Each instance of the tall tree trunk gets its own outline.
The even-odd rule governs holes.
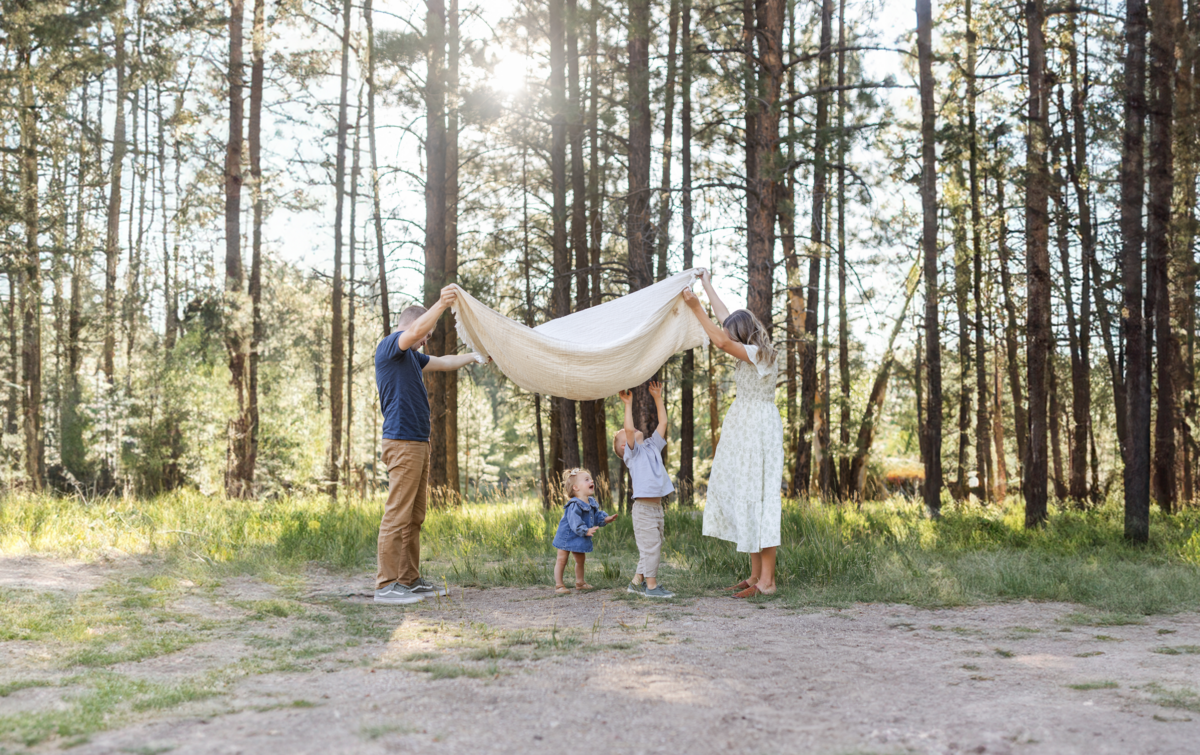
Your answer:
[[[812,459],[811,436],[814,426],[815,401],[817,388],[817,353],[816,348],[821,260],[827,252],[827,239],[823,238],[825,197],[827,188],[828,93],[831,46],[832,0],[823,0],[821,14],[820,48],[818,60],[818,86],[821,91],[817,96],[816,118],[814,128],[812,210],[809,252],[809,271],[804,314],[802,318],[804,333],[800,358],[801,380],[799,449],[792,481],[799,495],[808,491]]]
[[[522,146],[522,240],[525,306],[524,311],[525,326],[533,328],[535,324],[531,277],[530,243],[528,201],[529,197],[527,163],[527,148]],[[539,491],[544,509],[549,510],[552,505],[552,498],[547,476],[545,446],[542,422],[541,394],[534,394],[535,424],[539,463]]]
[[[552,244],[553,258],[552,309],[554,317],[561,318],[571,313],[571,259],[568,247],[566,193],[567,189],[566,165],[568,133],[565,46],[565,13],[563,0],[549,0],[550,83],[551,111]],[[556,403],[560,446],[553,447],[565,470],[578,467],[580,461],[575,402],[564,398],[556,398]]]
[[[574,252],[576,273],[576,310],[581,310],[590,307],[589,280],[589,249],[587,237],[587,190],[583,148],[586,110],[580,82],[578,35],[581,22],[577,0],[567,0],[566,36],[568,77],[569,115],[568,135],[571,153],[571,246]],[[597,479],[602,461],[607,459],[603,454],[604,444],[598,442],[596,423],[597,414],[595,401],[579,402],[579,417],[583,464]]]
[[[118,11],[113,20],[116,36],[116,51],[114,65],[116,72],[116,84],[112,163],[106,225],[105,259],[104,324],[102,354],[102,367],[107,389],[111,389],[115,379],[115,365],[117,302],[116,278],[120,252],[119,234],[123,167],[126,149],[125,118],[126,82],[125,21],[123,11]],[[115,459],[106,451],[101,458],[100,487],[106,491],[114,485]],[[104,448],[112,448],[112,439],[108,438]],[[107,426],[104,432],[111,433]]]
[[[958,403],[956,477],[951,489],[955,498],[965,498],[968,493],[967,473],[970,443],[971,389],[971,328],[968,305],[972,286],[972,277],[967,240],[967,227],[966,208],[960,200],[951,206],[953,244],[954,250],[954,295],[958,326]],[[966,188],[962,170],[961,160],[956,157],[953,161],[952,177],[960,192]]]
[[[1014,424],[1014,434],[1016,439],[1018,467],[1023,470],[1027,443],[1028,422],[1021,384],[1021,366],[1019,362],[1019,347],[1017,311],[1013,293],[1012,277],[1009,268],[1010,257],[1007,242],[1008,233],[1005,200],[1005,177],[1002,165],[997,165],[996,172],[997,258],[999,265],[1001,286],[1005,316],[1004,333],[1007,378],[1012,396]],[[993,153],[999,154],[998,140],[993,148]]]
[[[1147,106],[1145,88],[1145,41],[1147,17],[1144,0],[1127,0],[1125,29],[1126,47],[1124,78],[1126,83],[1121,171],[1121,214],[1123,298],[1122,327],[1125,342],[1126,435],[1123,451],[1124,460],[1125,538],[1137,542],[1147,542],[1149,533],[1150,452],[1150,346],[1148,329],[1152,326],[1152,317],[1143,313],[1143,245],[1145,238],[1142,219],[1144,200],[1144,131]]]
[[[683,239],[683,270],[693,268],[694,223],[691,185],[692,177],[692,49],[691,26],[692,0],[682,0],[682,11],[681,154],[681,192]],[[681,417],[680,430],[681,440],[680,463],[678,476],[679,500],[682,505],[692,505],[694,488],[695,422],[694,388],[696,363],[694,348],[684,352],[681,370]]]
[[[932,21],[930,0],[918,0],[916,5],[922,128],[922,166],[921,189],[923,223],[922,242],[925,285],[925,331],[927,346],[928,395],[926,416],[922,435],[924,454],[925,478],[923,491],[926,508],[931,516],[940,516],[942,419],[942,394],[938,302],[938,269],[935,119],[931,40]]]
[[[41,491],[45,478],[44,430],[42,425],[41,324],[42,282],[38,230],[39,199],[38,190],[38,105],[34,91],[32,63],[32,39],[20,39],[17,46],[20,98],[20,187],[22,223],[24,227],[24,254],[18,268],[22,327],[21,349],[22,359],[22,402],[25,472],[33,492]]]
[[[748,243],[748,282],[747,307],[760,320],[770,333],[773,329],[772,313],[775,224],[777,213],[777,198],[783,167],[780,163],[779,141],[780,99],[784,76],[783,53],[783,34],[786,0],[764,0],[755,4],[756,15],[754,36],[757,85],[753,100],[746,107],[754,110],[752,147],[755,151],[754,172],[747,174],[750,224],[747,231]]]
[[[602,302],[601,279],[600,275],[603,226],[602,222],[601,185],[603,172],[600,166],[599,96],[600,58],[598,46],[598,25],[599,13],[594,7],[588,11],[590,25],[589,34],[589,108],[588,119],[589,153],[588,195],[590,234],[589,238],[590,286],[591,306],[599,306]],[[598,458],[598,468],[592,472],[596,477],[597,486],[604,496],[611,496],[612,488],[607,455],[608,439],[604,400],[598,400],[592,403]]]
[[[244,478],[252,493],[255,480],[259,426],[258,377],[260,358],[259,348],[265,335],[261,308],[262,244],[262,228],[265,212],[261,160],[261,119],[265,65],[265,0],[255,0],[253,14],[250,107],[248,127],[248,145],[252,186],[253,220],[251,262],[249,289],[252,311],[252,331],[249,352],[249,367],[247,411],[249,420],[247,453],[244,470]]]
[[[1067,489],[1063,482],[1063,457],[1061,449],[1061,420],[1063,412],[1063,408],[1059,399],[1057,375],[1057,368],[1055,363],[1056,351],[1052,342],[1051,350],[1047,361],[1048,411],[1048,426],[1050,442],[1051,475],[1050,479],[1053,484],[1054,494],[1057,499],[1065,499],[1067,495]]]
[[[1047,131],[1047,91],[1044,31],[1044,0],[1031,0],[1026,7],[1028,46],[1028,81],[1029,95],[1026,161],[1027,169],[1026,196],[1027,318],[1027,361],[1029,377],[1029,432],[1024,465],[1025,524],[1027,528],[1039,527],[1047,518],[1047,416],[1048,365],[1051,349],[1050,300],[1050,277],[1048,243],[1048,207],[1049,179],[1046,161]]]
[[[1072,470],[1069,494],[1073,499],[1082,500],[1088,493],[1085,469],[1087,461],[1086,451],[1091,432],[1091,362],[1090,349],[1091,329],[1092,265],[1097,250],[1092,215],[1087,150],[1088,136],[1085,109],[1087,86],[1081,85],[1078,61],[1078,45],[1075,34],[1076,26],[1074,16],[1069,16],[1068,22],[1071,33],[1069,48],[1069,70],[1072,88],[1071,100],[1072,148],[1067,150],[1066,159],[1067,172],[1075,193],[1082,261],[1081,267],[1080,306],[1078,336],[1078,360],[1081,369],[1072,371],[1073,427]],[[1093,485],[1098,479],[1098,469],[1093,468]],[[1087,75],[1085,58],[1085,80]]]
[[[669,231],[672,217],[671,176],[674,117],[675,85],[677,66],[676,47],[679,28],[680,0],[670,0],[668,16],[668,39],[666,76],[664,84],[664,110],[661,183],[659,198],[659,213],[657,231],[657,267],[656,280],[666,279],[668,272],[668,258],[670,235]]]
[[[1195,242],[1197,235],[1197,173],[1200,164],[1200,97],[1197,87],[1200,82],[1200,1],[1189,0],[1186,22],[1178,26],[1177,51],[1179,66],[1176,76],[1176,121],[1175,125],[1176,213],[1171,247],[1176,263],[1177,290],[1175,308],[1178,313],[1181,336],[1183,340],[1177,392],[1183,399],[1179,414],[1183,480],[1181,492],[1185,505],[1195,501],[1195,462],[1198,454],[1195,433],[1198,406],[1195,387],[1196,301],[1197,270]]]
[[[458,282],[459,123],[460,96],[459,91],[459,67],[460,49],[458,0],[449,0],[449,13],[447,21],[447,98],[446,177],[446,252],[444,266],[446,284]],[[444,485],[456,501],[460,492],[458,434],[458,375],[456,371],[441,372],[444,395],[445,479]],[[457,332],[451,317],[442,317],[437,326],[441,331],[442,354],[456,354],[458,349]]]
[[[446,42],[446,13],[444,0],[427,0],[426,32],[427,75],[425,89],[426,121],[426,157],[427,163],[425,193],[426,207],[424,291],[423,306],[432,308],[446,282],[445,264],[447,241],[446,215],[447,205],[446,182],[447,158],[445,56]],[[436,491],[446,487],[445,372],[427,372],[424,377],[430,401],[431,423],[430,446],[431,460],[429,487]],[[444,341],[436,338],[437,330],[426,346],[427,353],[442,356]]]
[[[839,0],[839,40],[837,86],[838,123],[837,198],[838,312],[838,351],[840,392],[839,411],[839,452],[838,477],[840,481],[838,497],[842,498],[850,495],[852,462],[849,455],[851,383],[849,355],[849,327],[846,291],[847,275],[846,256],[846,200],[845,191],[846,163],[849,150],[845,123],[846,113],[846,53],[845,0]]]
[[[231,498],[242,498],[251,494],[245,476],[245,461],[248,455],[249,419],[247,412],[248,375],[247,354],[250,334],[245,331],[243,322],[249,319],[244,311],[247,303],[244,290],[245,276],[241,253],[241,207],[244,103],[243,38],[244,6],[242,0],[231,0],[231,13],[229,21],[230,46],[228,76],[230,116],[225,161],[225,305],[226,312],[225,337],[232,386],[236,397],[236,415],[229,421],[225,485],[226,495]]]
[[[629,7],[628,66],[627,70],[629,134],[627,213],[627,243],[631,290],[636,291],[653,283],[651,263],[654,236],[649,207],[650,188],[651,132],[649,53],[650,15],[650,0],[631,0]],[[634,388],[634,418],[637,428],[648,434],[657,421],[656,412],[645,385]]]
[[[356,324],[356,301],[357,223],[358,190],[361,166],[361,130],[363,111],[361,86],[357,98],[351,162],[349,197],[348,281],[349,285],[346,327],[345,440],[342,461],[342,474],[349,484],[353,479],[354,466],[353,447],[354,403],[353,389],[354,383],[354,367]]]
[[[1180,15],[1180,0],[1151,0],[1152,37],[1150,47],[1149,154],[1146,241],[1147,271],[1146,316],[1154,319],[1150,326],[1156,346],[1157,366],[1157,386],[1152,479],[1152,494],[1164,511],[1173,512],[1178,496],[1176,468],[1177,446],[1176,439],[1178,400],[1176,383],[1179,371],[1179,345],[1171,321],[1169,270],[1171,259],[1171,207],[1174,190],[1173,116],[1174,110],[1175,42]]]
[[[78,409],[82,400],[79,372],[81,367],[81,337],[83,326],[83,288],[87,281],[84,264],[89,255],[85,250],[85,198],[88,193],[81,190],[76,193],[75,232],[71,281],[67,316],[66,375],[65,399],[61,416],[60,435],[61,458],[64,468],[80,481],[86,478],[86,451],[84,445],[84,423]],[[82,127],[79,134],[77,185],[81,187],[89,181],[90,172],[87,146],[89,142]],[[89,123],[90,83],[85,81],[82,93],[81,124]],[[172,332],[168,329],[168,339]]]
[[[785,459],[790,459],[792,470],[788,484],[788,494],[797,497],[800,488],[795,472],[800,451],[800,420],[798,406],[797,358],[804,347],[801,340],[804,316],[804,291],[800,277],[799,260],[796,253],[795,214],[796,155],[795,150],[795,114],[796,108],[794,104],[787,108],[788,127],[786,177],[780,189],[785,194],[778,203],[779,227],[787,281],[785,310],[786,396],[787,407],[786,450]],[[795,61],[796,32],[795,3],[787,3],[788,45],[788,61]],[[787,98],[789,103],[794,103],[796,99],[795,64],[787,67]]]
[[[976,102],[977,98],[976,57],[977,36],[971,18],[972,0],[965,0],[967,36],[968,124],[970,213],[973,272],[973,296],[976,385],[976,467],[981,499],[986,502],[992,498],[993,477],[990,432],[988,382],[984,333],[983,271],[983,221],[981,207]]]
[[[373,0],[364,0],[363,13],[366,29],[366,44],[361,53],[366,59],[365,63],[367,91],[368,141],[370,161],[373,213],[377,258],[377,269],[379,282],[382,337],[386,338],[392,329],[388,290],[380,191],[376,132],[375,103],[376,91],[373,14]]]
[[[342,274],[347,138],[349,129],[348,116],[348,83],[352,0],[345,0],[342,10],[341,60],[339,82],[339,104],[336,143],[335,176],[334,263],[331,304],[332,312],[330,363],[330,445],[328,461],[329,494],[334,499],[338,498],[339,464],[341,460],[344,401],[345,355],[343,312],[344,283]],[[430,486],[437,488],[431,473]],[[430,172],[431,177],[440,175]]]
[[[1068,340],[1068,349],[1072,386],[1076,384],[1083,367],[1080,361],[1078,323],[1076,318],[1070,257],[1070,234],[1071,220],[1066,198],[1066,179],[1057,167],[1051,185],[1055,207],[1054,218],[1057,244],[1062,273],[1061,282]],[[1073,425],[1068,440],[1068,465],[1066,478],[1060,459],[1059,430],[1056,410],[1052,408],[1051,430],[1053,439],[1054,477],[1055,496],[1061,500],[1068,500],[1077,472],[1082,478],[1080,486],[1084,493],[1074,499],[1078,505],[1086,491],[1086,425],[1082,426],[1085,433],[1080,443],[1077,434],[1078,428]],[[1063,90],[1060,84],[1058,91],[1059,110],[1063,115],[1063,133],[1059,135],[1050,134],[1051,164],[1058,166],[1073,152],[1065,118],[1066,110]],[[1080,467],[1076,469],[1076,451],[1080,453]],[[1057,398],[1057,387],[1052,393],[1052,404]]]

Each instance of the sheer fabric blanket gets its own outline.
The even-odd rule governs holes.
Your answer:
[[[596,400],[646,382],[673,354],[707,344],[702,327],[680,296],[700,276],[696,270],[685,271],[636,292],[530,328],[487,307],[458,287],[457,303],[453,306],[458,334],[468,347],[485,358],[490,356],[498,368],[523,390],[575,400]]]

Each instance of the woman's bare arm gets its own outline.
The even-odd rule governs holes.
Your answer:
[[[701,274],[701,281],[714,312],[719,321],[722,325],[728,317],[730,313],[727,307],[717,293],[711,282],[711,273],[708,269],[704,268]]]
[[[711,342],[723,351],[747,363],[751,362],[743,344],[733,340],[718,326],[708,317],[698,299],[690,290],[684,290],[683,297],[685,302],[700,322]]]

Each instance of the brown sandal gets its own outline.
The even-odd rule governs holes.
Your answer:
[[[749,580],[744,580],[733,586],[722,588],[723,590],[728,591],[741,591],[752,586],[748,581]]]
[[[559,595],[566,595],[572,593],[571,589],[564,585],[560,585],[555,587],[555,593]]]
[[[768,596],[775,594],[776,590],[774,588],[769,592],[762,591],[757,585],[753,585],[744,590],[732,596],[737,599],[749,598],[764,595]]]
[[[595,589],[593,586],[585,582],[576,582],[576,589],[581,590],[591,590]]]

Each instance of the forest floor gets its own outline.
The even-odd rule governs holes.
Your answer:
[[[308,567],[284,576],[223,575],[194,582],[154,557],[114,557],[90,562],[25,555],[0,557],[0,594],[9,620],[0,636],[0,753],[68,750],[73,753],[566,753],[570,752],[659,753],[1194,753],[1200,738],[1200,613],[1186,611],[1138,617],[1054,602],[1003,602],[933,609],[886,603],[849,603],[833,608],[800,607],[781,600],[734,601],[718,592],[655,604],[613,588],[556,597],[550,587],[466,587],[413,606],[375,606],[368,597],[373,575]]]

